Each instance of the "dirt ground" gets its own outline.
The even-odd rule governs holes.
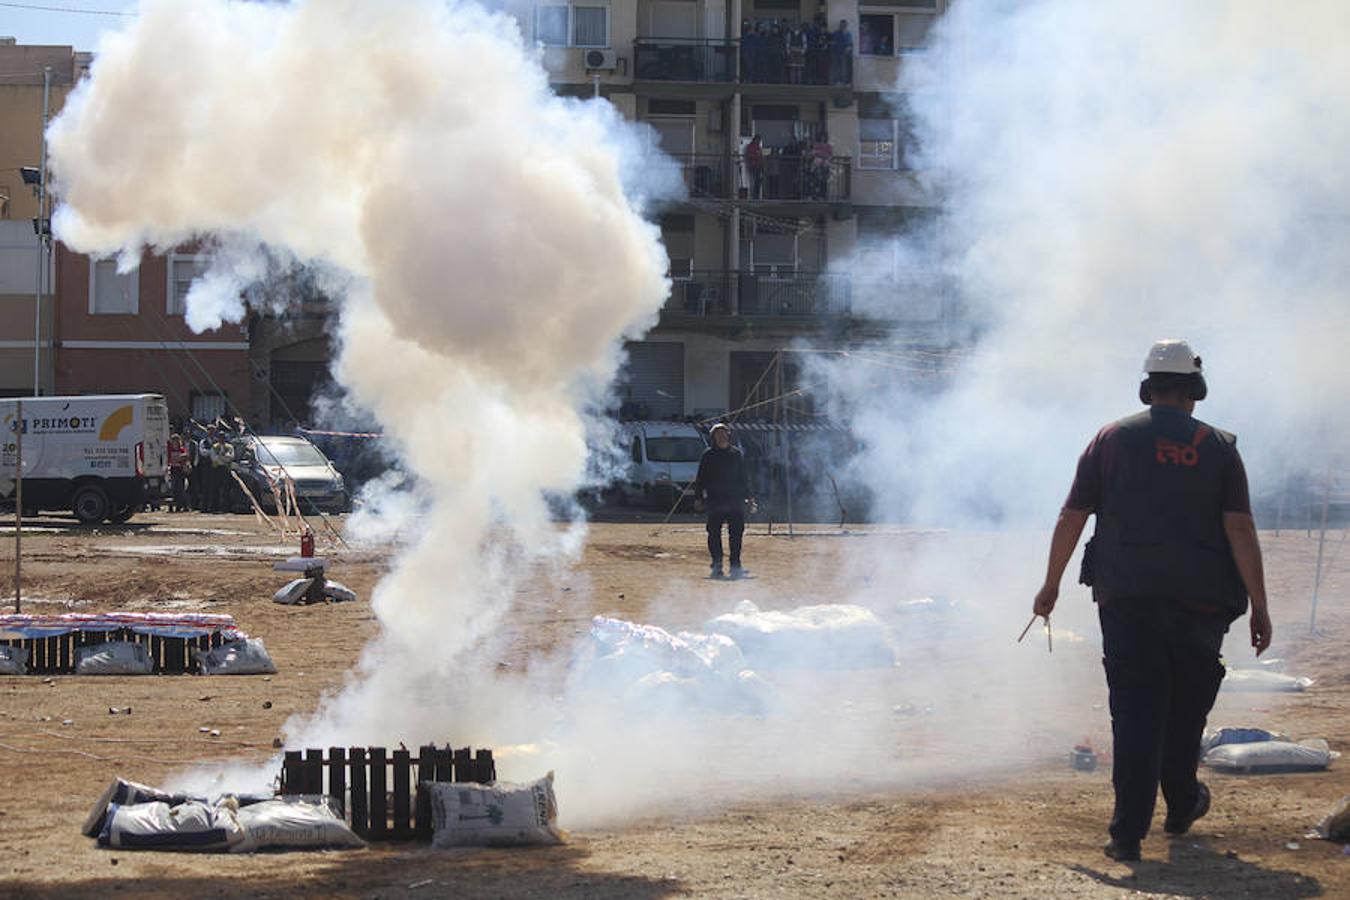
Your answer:
[[[365,601],[388,558],[373,551],[340,554],[331,574],[357,591],[363,602],[295,609],[269,602],[281,579],[269,564],[288,553],[247,516],[153,513],[124,526],[88,534],[59,519],[41,519],[24,535],[25,612],[197,610],[230,613],[249,634],[263,636],[281,671],[268,679],[0,677],[0,897],[172,896],[475,897],[779,897],[1080,896],[1279,897],[1350,896],[1350,851],[1303,835],[1350,787],[1350,757],[1322,773],[1255,777],[1206,775],[1215,793],[1215,811],[1183,839],[1149,838],[1141,864],[1115,864],[1100,853],[1110,809],[1109,771],[1071,771],[1064,745],[1031,746],[1017,763],[971,778],[879,790],[863,787],[811,796],[796,792],[708,812],[674,810],[611,829],[576,829],[563,847],[526,851],[444,851],[393,845],[352,852],[218,857],[98,850],[78,827],[104,786],[117,775],[152,784],[186,766],[217,759],[267,760],[288,715],[313,708],[321,692],[336,685],[377,625]],[[1309,635],[1308,618],[1317,534],[1263,532],[1279,654],[1289,670],[1317,678],[1308,692],[1286,698],[1223,693],[1213,721],[1279,726],[1350,751],[1350,553],[1340,553],[1343,532],[1330,533],[1316,635]],[[719,583],[707,581],[701,531],[693,522],[638,522],[595,524],[575,577],[586,585],[564,607],[556,603],[557,584],[539,583],[522,592],[520,618],[530,636],[515,644],[516,663],[582,628],[599,612],[642,620],[657,600],[668,617],[672,582],[684,584],[688,620],[660,623],[685,628],[718,607]],[[886,577],[859,565],[873,546],[919,558],[944,546],[1015,540],[1029,548],[1027,584],[1035,587],[1048,535],[985,536],[877,531],[834,540],[828,527],[794,537],[768,536],[756,525],[746,544],[759,596],[799,597],[802,579],[833,579],[849,591]],[[0,588],[11,590],[12,529],[0,528]],[[1019,588],[1007,611],[1014,632],[1024,623],[1031,596]],[[109,707],[129,707],[132,715],[109,715]]]

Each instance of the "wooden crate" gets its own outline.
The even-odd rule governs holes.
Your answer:
[[[293,750],[284,752],[280,792],[284,795],[308,794],[329,796],[344,813],[356,834],[370,841],[430,840],[432,833],[430,799],[421,782],[468,782],[487,783],[497,779],[491,750],[424,745],[415,754],[402,748],[389,752],[384,747],[364,747]]]

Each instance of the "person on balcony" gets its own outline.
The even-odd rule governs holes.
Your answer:
[[[762,193],[764,170],[764,154],[760,135],[755,134],[745,149],[744,155],[746,168],[749,179],[749,193],[750,199],[762,199]]]
[[[740,45],[740,81],[745,82],[752,81],[758,60],[759,40],[753,24],[749,19],[744,19],[741,26]]]
[[[790,27],[787,36],[789,82],[798,86],[803,83],[806,60],[807,40],[807,31],[799,22]]]
[[[851,81],[849,69],[850,69],[853,49],[853,39],[846,20],[841,19],[837,29],[831,33],[829,41],[831,72],[831,84],[846,84]]]
[[[816,199],[827,199],[829,192],[829,186],[834,152],[827,133],[822,131],[812,148],[811,155],[811,178],[812,196]]]

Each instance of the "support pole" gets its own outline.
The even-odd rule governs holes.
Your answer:
[[[50,102],[51,68],[43,67],[43,123],[41,141],[38,206],[36,231],[38,254],[35,301],[34,324],[33,394],[38,397],[41,393],[40,366],[40,345],[42,309],[42,299],[49,269],[47,258],[49,224],[47,213],[47,145],[46,132],[49,120]]]
[[[1310,633],[1315,633],[1315,626],[1322,574],[1331,484],[1331,469],[1329,465],[1325,477],[1320,530],[1310,616]]]
[[[22,581],[21,562],[21,543],[23,506],[22,437],[24,430],[24,422],[22,408],[22,400],[16,400],[15,426],[15,585],[14,608],[15,613],[21,613],[21,585]]]

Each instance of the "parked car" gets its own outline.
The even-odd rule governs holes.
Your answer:
[[[284,484],[286,478],[294,482],[296,495],[302,514],[318,511],[335,513],[349,511],[350,499],[344,479],[330,460],[312,443],[304,438],[288,436],[256,436],[247,439],[248,452],[245,459],[235,464],[264,511],[276,512],[276,505],[273,484]]]
[[[636,421],[622,423],[621,432],[627,445],[629,463],[618,488],[626,502],[647,506],[670,507],[681,492],[696,476],[700,459],[707,447],[704,437],[692,424],[674,422]]]

